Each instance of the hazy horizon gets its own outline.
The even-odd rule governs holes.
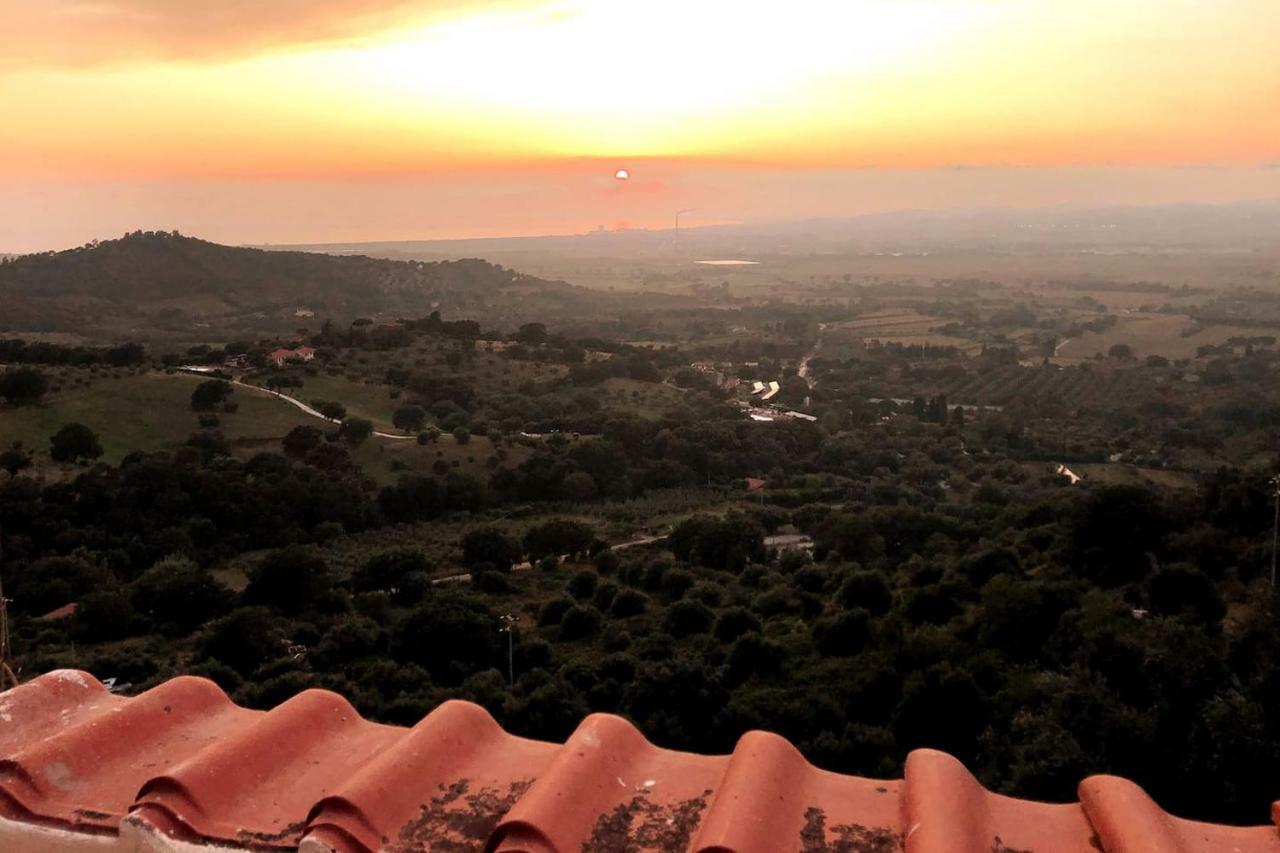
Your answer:
[[[153,0],[55,0],[10,11],[11,48],[0,60],[0,110],[12,131],[0,140],[0,252],[26,252],[69,246],[135,229],[176,229],[229,243],[310,243],[582,233],[596,227],[668,227],[676,211],[691,209],[685,224],[780,221],[905,209],[1229,202],[1280,198],[1280,55],[1274,49],[1276,11],[1261,0],[1129,3],[985,0],[801,0],[788,4],[550,0],[426,2],[371,0],[179,7]]]

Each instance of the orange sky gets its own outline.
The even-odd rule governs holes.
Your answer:
[[[232,239],[337,239],[576,230],[599,223],[665,224],[667,210],[681,204],[719,210],[711,219],[830,215],[899,206],[1084,203],[1096,201],[1221,200],[1280,196],[1273,164],[1280,160],[1280,8],[1275,0],[513,0],[509,2],[396,0],[223,0],[219,4],[146,0],[0,0],[6,35],[0,66],[0,251],[40,248],[153,224],[154,217],[194,223]],[[981,170],[982,182],[939,181],[949,194],[921,199],[919,172],[941,172],[957,166]],[[235,198],[304,215],[285,227],[236,213]],[[618,165],[632,166],[638,180],[624,192],[592,183]],[[395,186],[415,188],[455,212],[409,203]],[[901,199],[880,179],[867,195],[868,171],[901,178]],[[317,194],[342,210],[305,213]],[[394,206],[371,217],[358,198]],[[62,222],[28,215],[32,203]]]

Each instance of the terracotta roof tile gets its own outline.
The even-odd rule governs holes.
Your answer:
[[[1275,825],[1241,828],[1191,822],[1168,815],[1131,781],[1095,776],[1080,783],[1080,804],[1049,805],[989,793],[955,758],[930,749],[909,755],[903,780],[879,781],[816,770],[785,739],[764,732],[747,733],[730,756],[702,756],[657,748],[624,719],[598,714],[586,718],[562,746],[507,735],[483,709],[465,702],[446,702],[411,729],[370,723],[337,694],[307,690],[266,713],[237,707],[211,681],[178,677],[132,699],[112,695],[88,674],[60,670],[0,695],[0,842],[15,837],[13,827],[41,828],[40,850],[78,849],[76,839],[122,850],[163,850],[187,842],[257,850],[304,850],[313,853],[430,850],[523,853],[638,851],[929,853],[1280,853]]]

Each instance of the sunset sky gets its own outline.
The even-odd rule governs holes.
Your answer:
[[[667,227],[676,209],[693,207],[705,223],[831,216],[898,208],[1280,199],[1280,5],[1274,0],[534,0],[506,2],[402,0],[225,0],[213,4],[164,0],[0,0],[0,252],[57,248],[138,228],[173,228],[233,243],[397,239],[582,231],[598,224]],[[633,180],[612,179],[625,166]]]

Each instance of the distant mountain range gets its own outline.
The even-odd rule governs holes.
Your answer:
[[[1076,251],[1130,252],[1134,253],[1280,251],[1280,202],[1260,202],[1251,204],[1139,206],[1083,208],[908,210],[849,217],[786,222],[715,225],[658,230],[628,229],[574,235],[303,245],[287,247],[304,251],[364,254],[387,258],[479,256],[507,261],[532,256],[639,258],[682,254],[713,258],[768,254],[912,252],[1021,253]]]
[[[478,259],[426,262],[230,247],[167,232],[136,232],[116,240],[97,242],[66,251],[19,256],[0,263],[0,330],[75,332],[92,336],[133,337],[138,330],[169,337],[200,339],[212,330],[267,334],[320,322],[325,318],[423,316],[434,309],[451,316],[483,316],[490,322],[520,317],[572,296],[577,289],[566,283],[540,280]]]

